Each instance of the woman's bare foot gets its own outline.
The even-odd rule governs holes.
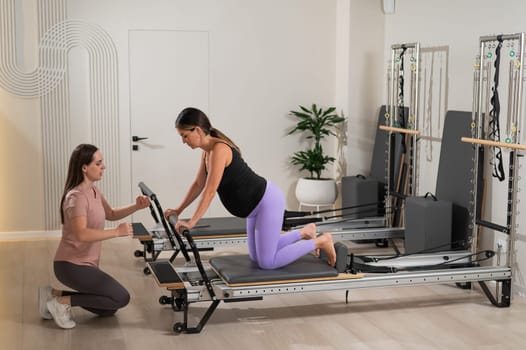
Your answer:
[[[327,256],[327,261],[330,266],[335,266],[336,262],[336,254],[332,237],[333,236],[329,233],[325,233],[315,239],[316,248],[322,250]]]
[[[300,232],[302,239],[307,239],[305,240],[311,239],[315,239],[317,235],[316,225],[314,223],[310,223],[300,229]]]

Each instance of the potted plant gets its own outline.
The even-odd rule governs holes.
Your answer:
[[[299,179],[296,188],[296,196],[300,204],[313,205],[322,205],[333,204],[337,196],[336,185],[333,178],[322,178],[322,172],[326,169],[328,165],[334,162],[335,158],[325,154],[322,144],[324,138],[331,135],[336,136],[334,130],[338,124],[342,123],[346,120],[335,112],[336,108],[332,107],[324,109],[313,104],[310,109],[300,105],[300,110],[289,113],[297,119],[295,127],[288,133],[289,135],[298,132],[303,132],[311,142],[308,148],[294,153],[291,159],[291,164],[300,166],[299,171],[307,170],[311,176]]]

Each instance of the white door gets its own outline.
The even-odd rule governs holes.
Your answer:
[[[200,150],[192,150],[182,143],[174,125],[178,113],[184,108],[190,106],[197,107],[207,112],[208,106],[209,72],[208,32],[135,30],[129,32],[130,107],[131,125],[130,150],[134,145],[137,149],[131,151],[132,173],[132,192],[134,197],[140,193],[138,183],[142,181],[156,194],[163,208],[172,208],[179,204],[195,176],[200,158]],[[142,222],[149,228],[153,223],[152,217],[146,209],[135,214],[133,218],[134,222]],[[191,216],[195,207],[195,203],[182,214],[186,217]],[[136,142],[132,141],[133,136],[146,139]],[[219,205],[216,199],[211,208]]]

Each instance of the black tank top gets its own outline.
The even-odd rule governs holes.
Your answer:
[[[254,209],[263,197],[266,187],[266,180],[262,177],[256,174],[245,162],[237,150],[231,147],[232,153],[232,160],[229,166],[225,168],[222,178],[217,191],[220,199],[225,208],[233,215],[239,217],[247,217]]]

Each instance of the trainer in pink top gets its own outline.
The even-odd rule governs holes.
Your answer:
[[[53,319],[59,327],[67,329],[75,327],[76,323],[71,318],[71,307],[80,307],[94,314],[106,317],[114,314],[129,303],[130,295],[126,288],[110,275],[100,269],[99,264],[102,241],[118,237],[132,236],[132,225],[127,222],[121,222],[116,227],[105,229],[105,221],[119,221],[141,209],[147,208],[150,204],[148,197],[141,195],[137,196],[135,202],[123,207],[111,207],[94,183],[102,179],[106,167],[101,152],[96,146],[89,144],[80,144],[73,151],[70,158],[64,190],[60,204],[61,221],[63,225],[62,238],[57,249],[53,264],[56,279],[70,290],[55,289],[49,286],[39,288],[39,311],[43,319]]]
[[[56,253],[54,261],[65,261],[80,265],[90,265],[98,267],[99,263],[101,248],[101,241],[89,242],[83,242],[79,241],[72,228],[71,222],[74,217],[83,216],[87,217],[87,228],[99,230],[104,229],[105,219],[105,213],[102,201],[103,195],[96,186],[83,190],[79,185],[68,192],[65,198],[63,206],[64,216],[64,222],[62,238]]]

